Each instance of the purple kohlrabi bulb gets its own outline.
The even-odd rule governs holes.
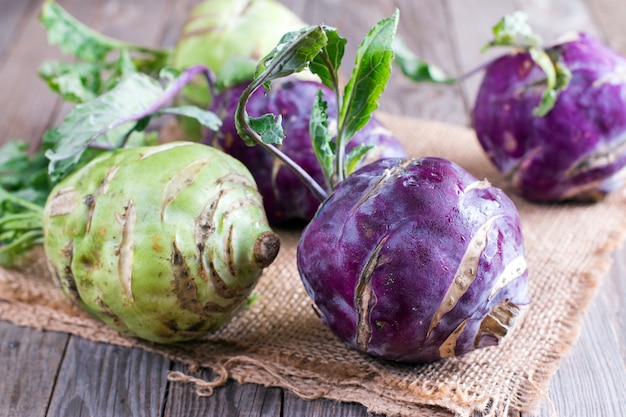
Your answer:
[[[505,336],[529,303],[528,278],[520,220],[516,207],[503,191],[475,178],[456,164],[440,158],[404,159],[381,159],[358,170],[338,185],[303,232],[297,254],[297,264],[302,280],[322,319],[348,346],[381,358],[412,363],[429,362],[443,358],[461,355],[479,348],[495,345]]]
[[[217,131],[207,131],[204,142],[219,148],[243,162],[251,172],[263,197],[268,220],[273,224],[294,220],[310,220],[321,203],[301,180],[286,166],[260,146],[248,147],[237,134],[234,119],[234,114],[240,97],[247,84],[241,84],[227,89],[216,97],[209,108],[222,118],[222,127]],[[273,83],[269,92],[262,88],[255,91],[246,106],[247,113],[253,118],[267,113],[281,115],[285,138],[280,149],[313,177],[321,185],[327,188],[322,170],[316,158],[311,142],[309,131],[310,116],[315,97],[320,88],[323,93],[323,98],[328,104],[327,108],[329,128],[336,130],[337,120],[337,108],[335,95],[320,82],[300,79],[292,76]],[[400,142],[377,119],[372,118],[368,124],[353,137],[346,147],[346,153],[359,144],[377,146],[367,154],[361,165],[383,157],[405,157],[406,153]]]
[[[539,103],[545,87],[545,74],[533,61],[528,52],[517,52],[499,58],[489,64],[480,87],[473,112],[473,122],[479,141],[496,166],[511,178],[512,187],[522,196],[533,201],[599,200],[623,183],[626,161],[626,59],[601,43],[597,38],[578,32],[547,49],[547,53],[554,56],[571,71],[571,79],[566,89],[561,91],[553,108],[544,116],[533,116],[533,111]]]

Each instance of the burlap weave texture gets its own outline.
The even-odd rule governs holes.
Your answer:
[[[222,378],[212,382],[196,381],[200,393],[209,393],[227,377],[240,381],[283,387],[304,398],[328,398],[362,403],[372,412],[395,416],[418,416],[425,406],[435,406],[461,416],[469,416],[476,411],[489,415],[505,415],[510,410],[533,410],[545,394],[550,377],[579,334],[583,316],[601,279],[609,270],[612,252],[626,239],[626,193],[620,189],[598,204],[541,205],[529,203],[511,193],[504,178],[497,173],[480,148],[472,130],[463,127],[380,114],[381,119],[404,142],[412,156],[441,156],[456,162],[480,179],[484,178],[508,192],[518,207],[521,217],[530,274],[531,307],[516,330],[501,346],[479,350],[470,354],[425,365],[401,365],[377,360],[347,349],[318,319],[300,281],[295,263],[297,231],[278,230],[282,240],[281,252],[274,264],[267,269],[254,292],[259,298],[247,309],[242,311],[223,329],[201,341],[167,346],[154,345],[121,336],[72,306],[47,276],[43,256],[35,257],[32,265],[24,271],[0,270],[0,318],[17,324],[71,333],[91,340],[127,346],[137,346],[189,364],[192,368],[205,367],[214,369]],[[195,381],[189,375],[170,374],[172,380]]]

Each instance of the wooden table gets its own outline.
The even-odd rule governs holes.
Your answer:
[[[191,386],[180,384],[168,385],[165,376],[170,369],[185,369],[181,365],[144,351],[94,343],[71,335],[19,327],[6,322],[0,324],[0,416],[250,416],[366,416],[367,412],[361,405],[320,400],[304,401],[287,391],[253,385],[229,383],[210,398],[195,397]],[[395,5],[401,10],[400,35],[419,55],[454,75],[465,73],[490,57],[479,52],[482,45],[490,39],[490,27],[504,14],[519,9],[527,11],[535,28],[547,40],[567,30],[581,29],[595,34],[626,55],[626,1],[620,0],[402,0],[387,1],[358,0],[281,0],[309,23],[324,23],[336,27],[349,42],[346,56],[352,57],[360,40],[376,21],[391,14]],[[580,337],[552,379],[550,388],[537,415],[550,416],[553,410],[561,416],[626,416],[626,250],[619,250],[611,273],[604,279],[586,317]],[[41,25],[37,19],[42,0],[0,0],[0,144],[12,138],[22,138],[36,145],[47,128],[60,122],[68,109],[36,76],[36,71],[43,59],[60,57],[59,49],[48,45]],[[198,0],[103,0],[99,1],[63,0],[59,3],[82,21],[111,36],[146,45],[173,45],[188,11]],[[454,124],[469,125],[469,113],[480,77],[471,78],[461,86],[445,87],[411,84],[396,71],[382,100],[381,110],[416,117],[435,119]]]

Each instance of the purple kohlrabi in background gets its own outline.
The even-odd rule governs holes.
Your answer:
[[[536,201],[588,200],[597,201],[622,184],[625,175],[626,155],[626,59],[600,42],[597,38],[583,33],[575,33],[565,37],[545,51],[556,64],[556,69],[565,68],[572,74],[569,83],[559,93],[553,107],[544,116],[533,113],[539,104],[545,87],[546,74],[536,63],[529,52],[517,50],[492,62],[488,66],[478,93],[473,114],[473,123],[480,142],[496,166],[510,177],[513,188],[523,197]]]
[[[205,143],[218,147],[243,162],[253,174],[264,200],[265,207],[269,221],[274,224],[292,220],[310,220],[320,204],[319,200],[297,176],[270,153],[260,147],[249,147],[238,136],[235,125],[234,117],[240,95],[248,84],[241,84],[229,88],[216,96],[209,109],[219,115],[224,122],[218,131],[206,131]],[[269,92],[264,89],[256,90],[247,104],[247,110],[252,118],[268,113],[281,115],[285,138],[280,149],[311,175],[318,183],[326,188],[324,175],[314,152],[309,132],[309,125],[313,103],[319,89],[323,90],[323,99],[327,102],[330,128],[336,129],[337,105],[335,95],[326,87],[317,81],[300,79],[293,76],[273,83]],[[348,142],[347,151],[359,144],[376,146],[365,157],[361,164],[363,165],[383,157],[405,157],[406,153],[403,147],[393,134],[376,119],[372,118],[369,123]]]

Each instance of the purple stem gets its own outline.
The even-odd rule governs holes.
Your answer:
[[[106,150],[113,149],[113,147],[100,146],[92,144],[101,136],[115,128],[131,121],[137,121],[155,112],[173,98],[177,94],[196,76],[200,74],[204,75],[206,79],[212,96],[214,95],[214,75],[206,66],[200,65],[196,65],[188,68],[168,86],[159,100],[155,101],[152,105],[138,113],[127,118],[116,122],[99,131],[98,133],[94,135],[87,145],[89,147]],[[121,146],[124,145],[129,136],[128,134]]]

